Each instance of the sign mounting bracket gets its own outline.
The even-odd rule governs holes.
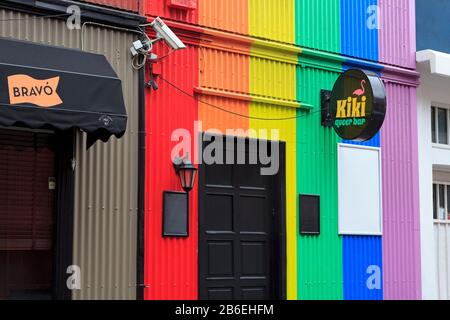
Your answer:
[[[323,89],[320,91],[321,105],[321,122],[322,126],[329,128],[333,127],[333,123],[332,118],[330,107],[330,103],[332,91]]]

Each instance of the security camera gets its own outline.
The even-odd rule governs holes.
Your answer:
[[[158,38],[165,40],[168,45],[174,50],[177,50],[186,48],[185,44],[181,41],[169,27],[158,17],[149,25],[155,30]]]

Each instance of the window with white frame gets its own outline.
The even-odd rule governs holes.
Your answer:
[[[432,143],[448,145],[450,143],[448,126],[449,118],[449,109],[440,107],[432,106],[431,109],[431,125]]]
[[[434,220],[441,221],[450,221],[450,184],[434,183],[433,186],[433,216]]]

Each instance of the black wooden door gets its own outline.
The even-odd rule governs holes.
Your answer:
[[[274,176],[261,176],[259,164],[248,164],[249,156],[247,141],[246,156],[246,164],[201,165],[199,173],[199,298],[204,300],[261,299],[275,299],[274,281],[275,259],[276,255],[274,241],[274,218],[275,212],[273,195],[274,191]]]

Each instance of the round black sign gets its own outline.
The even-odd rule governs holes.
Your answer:
[[[342,74],[335,83],[331,96],[330,105],[330,109],[334,128],[337,134],[342,138],[346,140],[352,140],[361,142],[369,140],[377,134],[381,127],[384,121],[386,110],[386,95],[384,85],[380,78],[373,74],[367,73],[361,70],[351,69]]]

